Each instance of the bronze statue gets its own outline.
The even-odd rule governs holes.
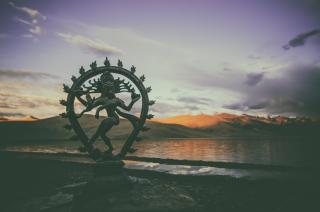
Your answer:
[[[121,90],[115,87],[116,86],[114,78],[109,72],[105,72],[101,77],[101,82],[102,86],[101,92],[101,96],[97,98],[93,98],[88,94],[86,95],[87,103],[87,107],[82,111],[78,117],[80,117],[86,112],[88,112],[97,107],[95,116],[98,120],[100,111],[105,110],[108,115],[100,124],[98,128],[94,134],[89,141],[90,146],[92,146],[97,138],[100,136],[108,147],[110,152],[112,152],[113,148],[109,138],[105,134],[115,125],[119,125],[119,116],[116,111],[116,108],[119,107],[127,111],[130,111],[134,103],[140,99],[140,95],[135,96],[129,105],[125,105],[124,101],[116,97],[115,94],[116,90]]]
[[[123,68],[120,59],[117,66],[111,66],[109,61],[106,57],[105,66],[97,67],[96,62],[91,64],[91,70],[86,71],[81,66],[80,73],[80,78],[72,77],[73,84],[71,88],[64,84],[64,91],[68,93],[67,101],[61,99],[60,103],[66,106],[66,113],[61,114],[63,117],[68,118],[71,124],[65,128],[69,129],[73,129],[84,145],[80,150],[86,150],[93,159],[97,160],[101,160],[105,159],[107,154],[107,159],[116,158],[120,159],[124,157],[127,152],[131,152],[134,150],[131,147],[134,141],[139,139],[138,135],[140,131],[144,131],[150,129],[144,126],[146,119],[150,119],[154,116],[148,113],[148,109],[150,105],[154,104],[154,101],[149,101],[148,94],[151,90],[151,87],[145,88],[143,84],[145,77],[143,74],[139,79],[135,74],[135,68],[133,65],[130,71]],[[112,155],[113,147],[109,137],[106,134],[112,127],[119,124],[119,116],[128,119],[134,128],[126,141],[119,154],[115,156]],[[81,127],[77,119],[81,117],[85,113],[93,110],[95,110],[95,118],[98,119],[101,111],[106,111],[107,115],[101,122],[96,131],[89,140],[88,137]],[[130,112],[133,106],[140,98],[142,101],[140,117],[121,111],[123,110]],[[94,147],[93,145],[99,136],[108,147],[107,151],[103,153]],[[131,101],[128,105],[121,99],[116,96],[116,93],[127,92],[131,94]],[[77,98],[81,104],[86,107],[78,115],[74,111],[74,102]],[[124,77],[123,79],[117,78],[116,80],[112,74],[116,74]],[[99,97],[91,96],[98,93]],[[140,94],[136,93],[135,88],[137,89]]]

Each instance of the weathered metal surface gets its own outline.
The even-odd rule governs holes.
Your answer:
[[[107,57],[103,66],[98,67],[96,62],[91,63],[90,69],[86,71],[82,66],[79,71],[80,77],[71,76],[72,83],[71,87],[64,84],[64,91],[68,94],[66,100],[60,100],[60,104],[66,106],[66,112],[62,113],[60,117],[68,118],[70,122],[70,126],[63,126],[68,130],[73,129],[76,134],[75,138],[79,139],[84,146],[82,149],[88,152],[91,158],[95,160],[108,160],[123,159],[128,152],[133,151],[132,145],[138,138],[140,131],[147,131],[149,128],[145,126],[146,119],[154,118],[152,114],[148,114],[149,106],[153,105],[155,101],[149,100],[148,94],[151,90],[151,87],[145,87],[143,83],[145,76],[139,77],[135,75],[136,69],[133,65],[130,70],[123,68],[122,62],[118,60],[118,66],[111,66]],[[113,147],[111,141],[105,134],[115,125],[119,125],[119,116],[128,119],[132,125],[133,129],[122,148],[119,154],[115,155],[112,154]],[[93,136],[89,138],[80,125],[78,120],[84,113],[96,110],[95,117],[98,118],[101,111],[106,111],[108,115],[100,124]],[[102,138],[108,147],[108,151],[103,152],[96,148],[95,149],[93,144],[98,137]],[[132,107],[140,98],[142,103],[139,117],[129,113]],[[131,101],[128,105],[116,95],[124,92],[131,93]],[[80,114],[75,114],[75,100],[78,100],[85,108]],[[119,75],[119,78],[115,79],[113,74]],[[97,94],[99,97],[95,97]]]

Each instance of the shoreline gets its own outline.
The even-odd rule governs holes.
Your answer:
[[[280,208],[284,211],[294,211],[317,206],[316,195],[317,190],[315,185],[319,185],[317,176],[309,180],[302,179],[296,180],[291,179],[239,178],[217,175],[174,175],[167,172],[159,172],[147,170],[125,169],[125,173],[131,180],[132,185],[127,192],[118,190],[112,197],[103,195],[89,199],[87,205],[91,210],[102,211],[107,209],[106,202],[112,202],[110,211],[162,211],[197,211],[201,212],[210,211],[273,211]],[[93,172],[94,162],[73,161],[64,156],[59,159],[40,157],[32,157],[28,154],[5,154],[0,151],[0,162],[2,169],[0,177],[2,202],[3,211],[49,211],[60,212],[69,211],[72,206],[72,200],[82,185],[94,178]],[[116,197],[120,200],[111,200]]]
[[[301,166],[280,165],[266,164],[243,163],[237,162],[213,161],[195,160],[179,159],[163,158],[149,157],[137,156],[133,156],[129,155],[124,158],[124,160],[140,162],[157,163],[169,165],[176,165],[199,166],[203,166],[221,168],[244,169],[264,170],[277,171],[293,171],[316,172],[320,172],[320,168],[315,167]],[[70,160],[75,162],[78,160],[85,163],[89,162],[91,163],[95,161],[88,157],[86,153],[80,153],[76,152],[72,153],[66,152],[53,152],[31,151],[26,151],[6,150],[0,149],[0,154],[15,157],[28,157],[38,159],[66,160],[66,161]]]

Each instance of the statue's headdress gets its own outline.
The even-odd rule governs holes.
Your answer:
[[[90,85],[88,86],[82,86],[87,89],[88,92],[93,93],[98,93],[102,91],[103,87],[110,87],[110,89],[113,89],[115,93],[119,93],[126,92],[135,93],[135,89],[132,86],[130,82],[127,82],[123,79],[118,79],[120,78],[115,79],[113,75],[109,72],[104,72],[100,77],[99,79],[90,80],[88,81]]]
[[[102,83],[107,82],[114,82],[115,81],[113,75],[108,72],[105,72],[101,75],[100,80]]]

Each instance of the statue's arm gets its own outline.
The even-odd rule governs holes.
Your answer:
[[[103,105],[99,107],[98,107],[96,111],[95,116],[98,120],[100,112],[100,111],[107,108],[105,107],[107,106]]]
[[[97,99],[93,98],[93,100],[89,94],[87,94],[86,96],[86,100],[88,101],[86,101],[82,99],[85,103],[84,105],[87,107],[77,116],[80,117],[86,112],[89,112],[90,111],[94,108],[102,104],[101,103],[101,102],[99,98]],[[81,102],[82,104],[82,101]]]
[[[140,99],[140,95],[137,96],[131,100],[132,101],[128,104],[130,105],[127,105],[124,103],[125,102],[119,99],[119,107],[127,111],[130,111],[135,103],[136,102]]]
[[[81,102],[84,106],[87,106],[87,101],[86,101],[82,98],[80,97],[82,96],[76,96],[76,97],[80,103]]]

